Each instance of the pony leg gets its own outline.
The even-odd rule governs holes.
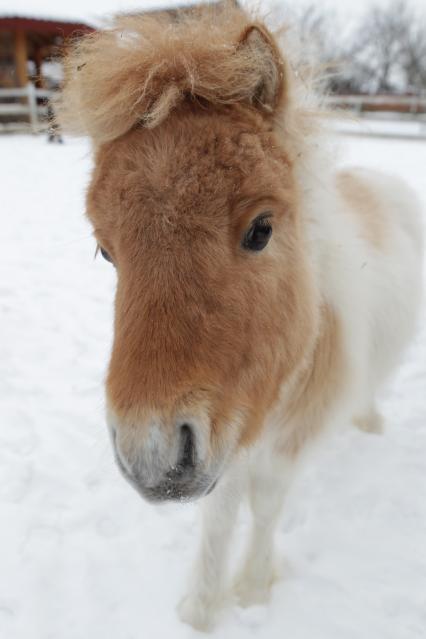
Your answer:
[[[282,508],[283,501],[293,474],[293,461],[281,457],[274,469],[272,461],[262,469],[256,468],[250,478],[250,503],[253,516],[253,523],[250,541],[243,568],[236,578],[234,588],[239,604],[244,607],[256,604],[266,603],[269,599],[271,586],[279,576],[275,560],[274,537],[275,530]]]
[[[240,469],[236,469],[228,478],[222,478],[212,493],[203,499],[202,505],[202,536],[201,543],[192,573],[188,594],[183,598],[178,607],[178,612],[181,620],[199,630],[209,630],[212,626],[216,614],[223,604],[225,599],[225,582],[231,536],[238,512],[243,485],[243,476]]]

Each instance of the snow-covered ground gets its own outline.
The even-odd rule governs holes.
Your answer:
[[[110,348],[114,271],[105,261],[93,259],[95,245],[83,213],[83,194],[91,161],[87,145],[79,141],[50,147],[43,138],[0,137],[1,213],[0,288],[0,637],[7,639],[193,639],[200,635],[179,622],[174,607],[185,588],[186,575],[197,544],[198,530],[194,505],[149,506],[121,479],[113,462],[103,418],[102,382]],[[278,541],[283,558],[284,579],[274,587],[270,605],[246,610],[235,607],[225,612],[213,637],[219,639],[422,639],[426,635],[426,331],[424,325],[397,376],[383,394],[382,408],[388,423],[383,437],[363,434],[348,426],[324,445],[297,481],[282,518]],[[421,193],[426,206],[426,142],[349,137],[342,161],[383,168],[406,177]],[[244,540],[247,528],[247,514],[243,514],[237,535]]]

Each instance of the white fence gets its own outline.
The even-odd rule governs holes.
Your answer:
[[[53,91],[37,88],[30,82],[25,88],[0,88],[0,127],[7,130],[16,130],[20,128],[30,128],[34,134],[45,129],[48,121],[48,100],[53,96]],[[416,116],[422,120],[426,118],[426,97],[385,95],[337,95],[327,97],[326,103],[332,108],[338,108],[352,111],[358,115],[375,113],[392,112],[397,117],[406,118]]]
[[[47,101],[52,97],[53,92],[49,90],[36,88],[31,82],[26,87],[20,88],[0,88],[0,121],[5,122],[5,128],[9,129],[20,128],[23,123],[30,127],[34,134],[45,128],[47,119]],[[39,100],[43,102],[39,105]]]

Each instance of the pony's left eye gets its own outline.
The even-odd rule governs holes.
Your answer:
[[[113,261],[111,257],[107,251],[102,247],[100,245],[99,249],[102,256],[105,260],[111,263],[113,263]]]
[[[272,228],[270,222],[271,213],[264,213],[256,218],[252,223],[245,235],[242,244],[243,248],[252,251],[261,251],[266,247],[272,234]]]

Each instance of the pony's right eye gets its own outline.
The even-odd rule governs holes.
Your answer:
[[[243,239],[242,245],[244,249],[257,252],[263,250],[267,245],[272,234],[272,229],[270,221],[272,214],[269,212],[265,212],[257,217],[252,223],[249,229],[246,233]]]
[[[111,263],[113,263],[113,261],[111,257],[107,251],[101,246],[100,245],[99,249],[102,256],[105,260]]]

